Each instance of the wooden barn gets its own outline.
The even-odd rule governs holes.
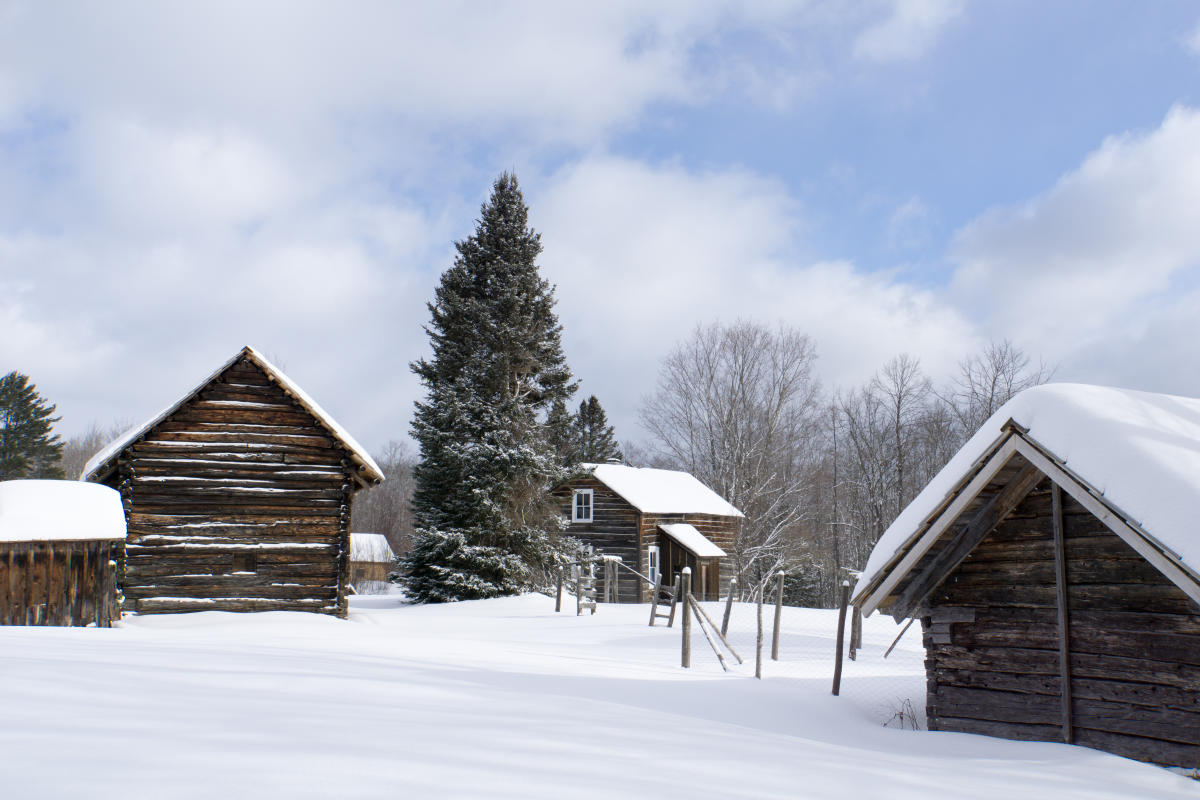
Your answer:
[[[0,625],[90,626],[109,627],[120,615],[117,584],[117,567],[126,534],[125,521],[119,494],[110,488],[71,481],[41,480],[0,481]]]
[[[350,580],[356,591],[363,592],[366,585],[386,583],[389,574],[395,570],[395,556],[385,534],[360,532],[351,532]]]
[[[926,652],[928,727],[932,730],[971,732],[1017,739],[1072,742],[1163,765],[1200,768],[1200,525],[1200,400],[1063,383],[1024,391],[1001,409],[897,519],[875,548],[853,601],[867,614],[879,608],[898,619],[920,618]]]
[[[120,579],[126,609],[141,612],[305,610],[345,616],[350,553],[349,526],[351,496],[359,489],[377,484],[384,476],[366,451],[302,390],[254,349],[247,346],[169,408],[110,444],[87,464],[82,478],[119,489],[129,527]]]
[[[692,568],[693,592],[698,599],[715,599],[724,591],[734,570],[729,556],[743,515],[740,511],[687,472],[633,467],[617,464],[586,465],[590,473],[558,487],[553,494],[561,500],[563,512],[568,522],[567,533],[604,554],[619,556],[625,564],[648,576],[658,571],[667,585],[687,566]],[[651,592],[642,581],[628,571],[620,570],[618,597],[623,602],[647,602]]]

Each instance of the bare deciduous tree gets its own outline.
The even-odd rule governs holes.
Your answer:
[[[1031,358],[1021,349],[1006,339],[1002,341],[989,343],[982,352],[970,356],[959,362],[959,373],[942,397],[957,418],[962,441],[969,439],[996,410],[1020,391],[1047,382],[1055,371],[1040,360],[1036,365],[1031,365]]]
[[[65,441],[60,462],[65,478],[69,480],[79,479],[88,460],[129,428],[129,424],[117,423],[102,429],[97,423],[92,423],[88,430]]]
[[[811,464],[819,454],[813,443],[819,410],[820,387],[812,374],[816,353],[810,338],[787,326],[772,330],[757,323],[741,321],[731,324],[700,327],[663,361],[656,392],[642,403],[641,422],[653,437],[659,457],[677,468],[686,470],[734,504],[746,515],[732,553],[740,585],[747,591],[788,562],[798,541],[797,530],[805,515],[804,490],[812,475]]]
[[[378,486],[356,493],[353,501],[351,526],[354,531],[383,533],[395,553],[399,555],[410,550],[413,525],[411,501],[414,486],[412,472],[415,460],[406,443],[391,441],[375,457],[385,475],[385,480]]]

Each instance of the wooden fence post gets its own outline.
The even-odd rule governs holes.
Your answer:
[[[842,669],[842,658],[844,641],[845,621],[849,595],[849,581],[842,581],[839,614],[836,642],[836,652],[832,694],[835,696],[839,695]]]
[[[728,594],[721,627],[720,629],[722,636],[728,636],[728,629],[731,613],[731,608],[734,594],[736,590],[737,582],[736,577],[731,577],[728,586]]]
[[[855,608],[849,611],[851,615],[851,631],[848,656],[850,660],[855,661],[858,649],[861,648],[862,626],[862,616],[859,609]]]
[[[761,679],[762,675],[763,651],[764,630],[763,621],[763,591],[764,587],[760,584],[757,589],[755,601],[757,609],[756,663],[755,674],[756,679]]]
[[[682,641],[681,662],[682,668],[691,668],[691,624],[690,601],[691,575],[690,567],[683,567],[681,580],[681,595],[679,599],[683,604],[682,619]]]
[[[783,602],[784,582],[785,573],[781,571],[777,576],[777,587],[775,608],[771,659],[777,661],[779,658],[779,647],[781,620]]]
[[[561,612],[563,584],[564,581],[563,567],[560,565],[557,570],[557,585],[555,611],[557,612]]]

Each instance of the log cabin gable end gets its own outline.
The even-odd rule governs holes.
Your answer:
[[[882,608],[899,621],[922,610],[926,598],[1017,505],[1045,477],[1087,510],[1193,600],[1200,605],[1200,575],[1113,504],[1032,438],[1026,429],[1011,420],[1004,426],[1004,435],[975,466],[907,544],[894,554],[891,562],[875,579],[859,591],[854,603],[866,614]]]

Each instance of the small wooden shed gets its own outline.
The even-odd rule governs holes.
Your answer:
[[[16,480],[0,482],[0,625],[89,626],[109,627],[120,616],[116,572],[126,530],[119,493],[106,487],[72,481],[44,480]]]
[[[367,583],[386,583],[389,574],[395,569],[395,556],[385,534],[360,532],[351,532],[351,539],[351,582],[357,591],[362,592]]]
[[[306,610],[345,616],[350,554],[349,527],[351,497],[358,489],[378,484],[384,476],[366,451],[298,386],[254,349],[247,346],[167,409],[112,442],[86,465],[82,478],[119,489],[129,526],[120,579],[127,609],[139,612]]]
[[[1003,407],[898,518],[876,545],[853,601],[867,614],[879,608],[899,619],[920,618],[926,651],[928,728],[1024,739],[1073,742],[1162,765],[1200,767],[1200,526],[1200,400],[1080,385],[1049,385],[1025,391]]]
[[[650,577],[657,571],[668,585],[685,566],[692,568],[693,592],[698,599],[716,599],[727,587],[734,570],[730,555],[743,513],[687,472],[633,467],[617,464],[584,465],[588,473],[557,488],[553,494],[560,499],[568,524],[567,533],[604,554],[621,557],[623,563]],[[644,582],[628,571],[620,570],[618,596],[622,602],[648,602],[650,593]]]

